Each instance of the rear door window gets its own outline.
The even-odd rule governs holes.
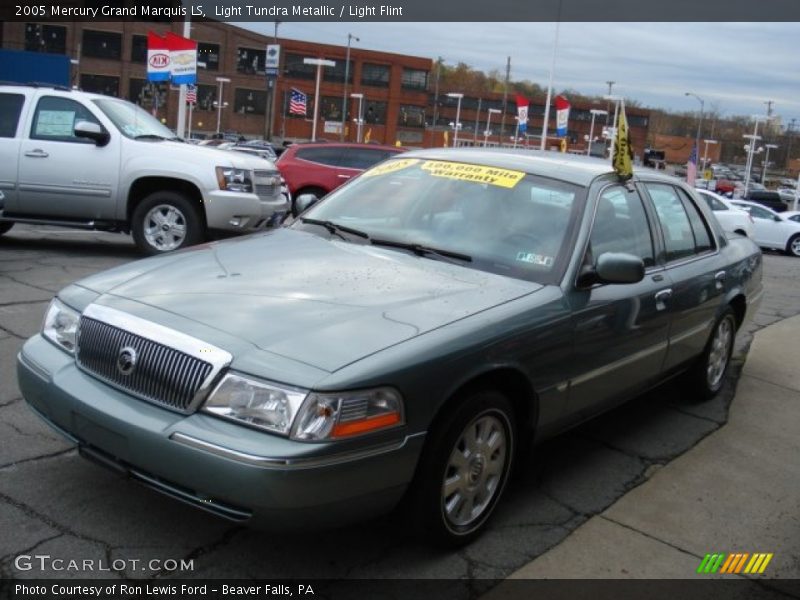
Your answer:
[[[4,93],[0,93],[0,137],[7,138],[15,138],[21,113],[25,98],[23,94]]]
[[[385,150],[366,148],[344,148],[342,159],[341,166],[348,168],[364,170],[389,157],[391,153]]]
[[[692,199],[682,190],[677,189],[678,193],[682,200],[691,226],[695,241],[695,251],[698,253],[708,252],[714,249],[710,229],[702,215]]]
[[[342,148],[328,147],[316,147],[312,148],[299,148],[296,154],[297,158],[330,166],[341,166]]]
[[[646,183],[645,186],[653,202],[664,238],[667,261],[674,261],[693,256],[695,252],[695,239],[691,223],[683,204],[675,188],[667,184]]]

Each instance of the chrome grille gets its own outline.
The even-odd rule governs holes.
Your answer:
[[[260,197],[264,198],[268,197],[272,198],[280,194],[280,175],[278,172],[265,170],[256,170],[254,173],[254,179],[255,193]]]
[[[176,411],[187,413],[194,409],[193,400],[213,370],[212,364],[175,349],[106,323],[83,316],[80,322],[77,344],[77,362],[82,369],[105,381],[138,397]],[[137,356],[135,368],[129,375],[123,375],[117,365],[118,357],[122,349],[128,347],[135,349]]]

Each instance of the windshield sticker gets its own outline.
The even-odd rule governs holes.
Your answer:
[[[554,263],[554,258],[550,256],[541,255],[533,253],[523,252],[518,252],[516,259],[517,261],[524,262],[540,266],[551,267]]]
[[[392,173],[409,167],[420,162],[419,159],[395,159],[397,160],[392,160],[368,170],[362,174],[362,177],[367,177]]]
[[[422,169],[427,171],[433,176],[492,185],[505,188],[513,188],[525,176],[524,172],[471,164],[437,161],[427,161],[422,165]]]

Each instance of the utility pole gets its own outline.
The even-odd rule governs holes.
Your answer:
[[[436,143],[435,137],[435,133],[438,122],[438,104],[440,75],[442,62],[443,61],[442,57],[438,57],[436,64],[436,73],[434,94],[433,119],[431,130],[431,147],[435,147]]]
[[[610,80],[605,82],[608,86],[608,96],[612,96],[612,91],[613,85],[617,82]],[[606,128],[609,124],[610,108],[610,101],[611,100],[607,101],[606,118]]]
[[[792,145],[794,129],[795,124],[797,120],[796,118],[791,118],[789,124],[787,127],[787,146],[786,159],[784,164],[788,169],[789,163],[792,159],[791,154]]]
[[[277,97],[277,74],[273,75],[266,74],[267,84],[267,91],[265,111],[266,115],[265,122],[265,140],[270,141],[272,137],[274,116],[275,112],[275,101]],[[281,21],[277,20],[274,23],[273,44],[277,45],[278,27]]]
[[[504,89],[502,111],[501,125],[500,132],[500,137],[501,143],[504,138],[505,128],[505,123],[507,108],[508,86],[509,86],[511,63],[511,57],[507,56],[507,62]]]
[[[772,106],[775,102],[771,100],[763,102],[767,105],[767,117],[771,117],[772,115]]]

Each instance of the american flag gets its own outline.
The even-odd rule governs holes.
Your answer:
[[[197,100],[197,86],[189,84],[186,91],[186,102],[189,104],[196,104]]]
[[[698,146],[694,145],[687,164],[687,182],[689,186],[694,187],[696,182],[697,172],[697,166],[698,156],[697,147]]]
[[[289,114],[306,115],[307,107],[307,95],[300,91],[294,88],[291,89],[289,104]]]

